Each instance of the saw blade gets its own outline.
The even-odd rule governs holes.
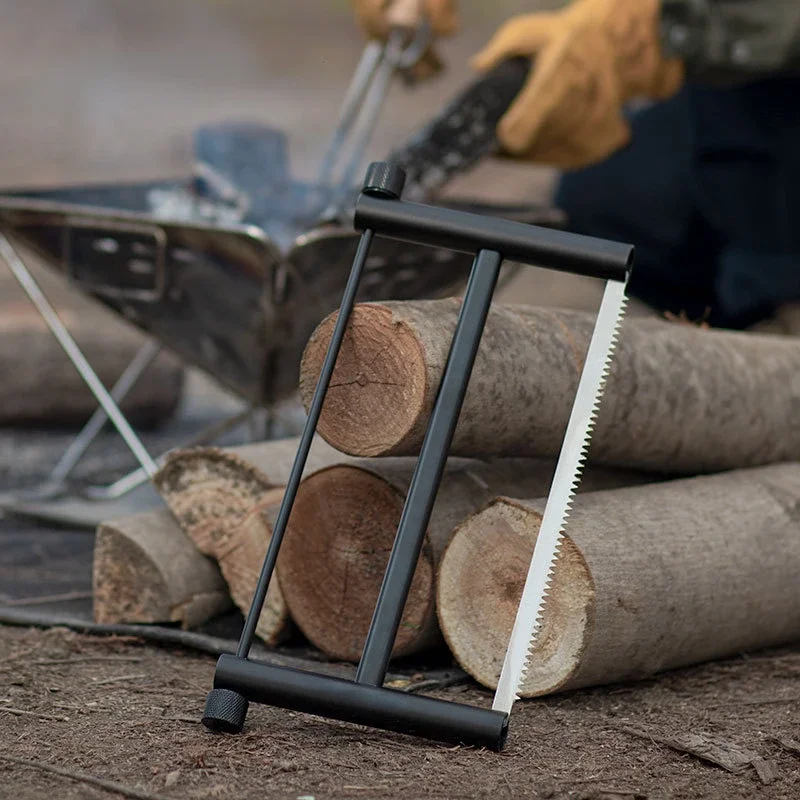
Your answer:
[[[626,304],[626,283],[608,280],[582,372],[535,547],[505,658],[492,708],[509,714],[520,693],[531,653],[539,631],[543,609],[571,506],[585,461],[592,432]]]
[[[402,146],[395,149],[386,159],[403,168],[407,175],[403,196],[407,200],[425,201],[459,175],[465,174],[483,159],[497,152],[499,148],[496,135],[497,124],[524,85],[531,69],[531,59],[516,56],[503,62],[488,73],[479,77],[462,91],[437,115]]]

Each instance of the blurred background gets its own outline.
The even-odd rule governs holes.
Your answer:
[[[292,174],[300,178],[312,177],[333,131],[344,94],[365,44],[347,0],[134,0],[4,0],[0,30],[0,189],[49,188],[66,184],[187,178],[192,171],[192,136],[198,127],[223,122],[259,122],[282,129],[289,137]],[[560,5],[559,0],[462,0],[461,34],[440,44],[448,69],[435,80],[412,89],[395,80],[364,163],[384,156],[422,126],[473,78],[468,60],[486,43],[499,24],[515,13]],[[541,168],[492,160],[452,184],[447,191],[480,199],[548,203],[555,173]],[[601,287],[594,280],[526,268],[498,293],[498,300],[597,309]],[[3,489],[29,484],[59,457],[74,431],[34,437],[11,426],[0,435],[0,482]],[[182,419],[206,420],[242,410],[242,401],[223,392],[209,377],[189,368]],[[36,276],[60,311],[81,314],[100,338],[105,327],[126,325],[97,304],[77,294],[30,259]],[[122,468],[131,460],[117,435],[110,431],[96,443],[78,473],[107,467],[110,454]],[[0,317],[36,316],[22,292],[0,262]],[[171,445],[172,439],[144,438],[156,453]],[[286,433],[294,431],[300,423],[295,405],[288,414]],[[53,381],[41,374],[41,392],[49,392]]]
[[[225,121],[253,120],[281,128],[289,134],[294,175],[312,177],[335,123],[337,111],[365,43],[346,0],[32,0],[16,4],[6,0],[0,32],[0,97],[3,107],[0,129],[0,188],[55,186],[63,183],[181,177],[191,172],[191,133],[199,126]],[[441,46],[448,68],[440,78],[412,90],[395,81],[367,157],[380,158],[422,125],[470,79],[469,59],[485,43],[499,24],[514,13],[559,5],[558,0],[498,0],[492,3],[464,0],[461,33]],[[547,201],[553,177],[550,170],[493,162],[452,184],[452,192],[500,200]],[[534,277],[528,272],[500,297],[513,296],[516,301],[597,307],[593,283],[540,272]]]
[[[262,121],[292,132],[292,156],[298,173],[310,175],[335,121],[337,109],[365,42],[345,0],[48,0],[30,0],[24,3],[5,2],[0,42],[3,64],[0,75],[3,109],[0,137],[0,185],[34,185],[59,181],[158,177],[184,174],[190,165],[190,134],[196,126],[238,117]],[[439,80],[412,92],[396,85],[373,143],[372,154],[379,156],[415,129],[468,79],[468,60],[507,16],[539,4],[527,0],[500,0],[492,2],[464,1],[462,34],[442,46],[450,68]]]

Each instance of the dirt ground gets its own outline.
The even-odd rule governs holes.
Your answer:
[[[555,800],[640,800],[794,798],[800,797],[800,744],[792,741],[800,729],[800,649],[774,651],[675,672],[641,684],[590,690],[516,705],[508,745],[502,754],[436,744],[260,706],[252,706],[245,731],[237,737],[211,734],[198,722],[213,672],[214,659],[176,650],[159,649],[130,640],[87,637],[61,629],[46,631],[4,628],[0,640],[0,797],[21,800],[129,797],[150,798],[310,798],[329,800],[348,798],[551,798]],[[723,749],[746,748],[764,760],[732,773],[662,742],[689,734],[709,736]],[[467,684],[438,691],[445,699],[488,706],[490,695]],[[114,788],[100,789],[92,779],[115,783]],[[72,775],[51,773],[53,766]]]

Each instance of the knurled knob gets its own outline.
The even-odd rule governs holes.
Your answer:
[[[391,199],[399,199],[403,190],[406,178],[405,170],[389,162],[374,162],[368,167],[362,189],[364,193]]]
[[[215,688],[208,694],[204,713],[202,719],[203,725],[213,731],[228,733],[239,733],[243,728],[247,713],[249,704],[248,700],[242,695],[232,690]]]

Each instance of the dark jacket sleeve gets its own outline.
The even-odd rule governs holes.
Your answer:
[[[661,32],[665,52],[684,59],[690,76],[699,80],[755,77],[779,73],[800,75],[800,0],[662,0],[662,15]]]

